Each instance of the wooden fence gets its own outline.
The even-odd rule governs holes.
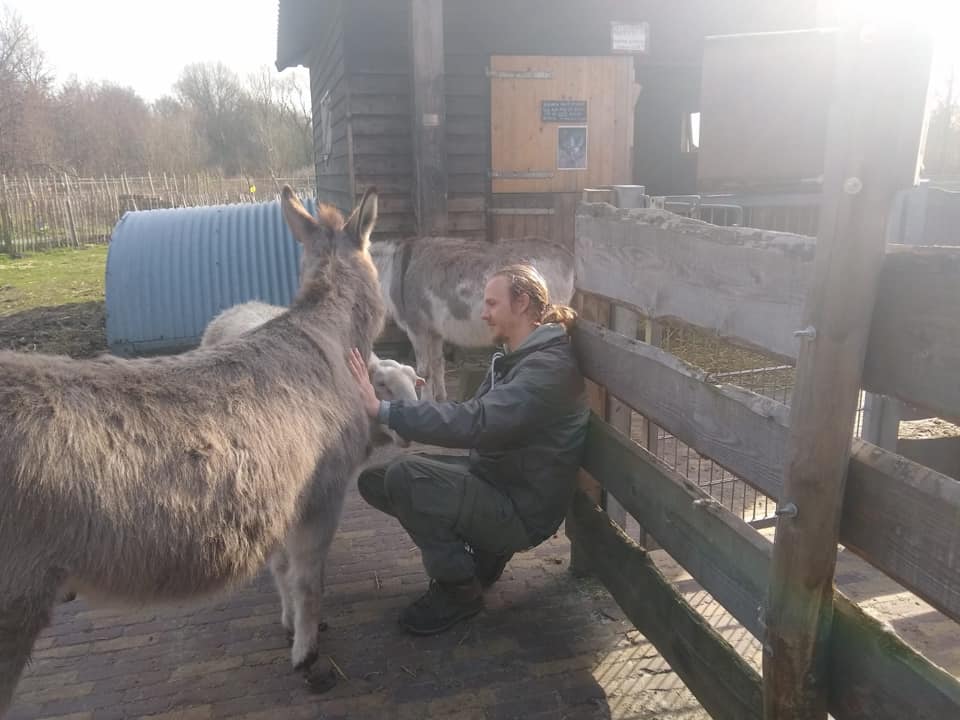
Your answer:
[[[187,176],[161,174],[156,176],[130,177],[77,178],[66,175],[11,178],[0,176],[0,251],[10,255],[59,247],[74,247],[89,243],[107,242],[114,225],[126,211],[267,201],[273,200],[283,183],[288,183],[299,191],[314,192],[314,178],[306,176],[287,178],[228,178],[203,174]]]
[[[572,542],[571,567],[594,573],[714,718],[773,719],[851,718],[936,720],[960,716],[960,680],[925,658],[836,590],[832,582],[838,541],[954,621],[960,622],[960,481],[851,436],[860,387],[920,406],[941,417],[960,420],[960,248],[886,246],[883,229],[895,192],[915,180],[929,58],[926,42],[906,33],[879,31],[838,34],[839,62],[817,238],[745,228],[721,228],[657,209],[626,210],[599,203],[580,204],[576,229],[577,287],[581,317],[573,339],[594,403],[579,493],[565,525]],[[635,335],[645,317],[648,341],[658,320],[680,321],[796,364],[796,385],[788,405],[717,380]],[[775,544],[632,438],[631,424],[638,413],[649,429],[658,427],[778,501]],[[672,586],[645,552],[653,541],[679,563],[763,645],[763,677]],[[640,545],[621,531],[628,512],[651,541]]]

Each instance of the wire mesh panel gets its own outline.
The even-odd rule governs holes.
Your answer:
[[[680,359],[705,371],[710,381],[740,386],[788,405],[794,382],[794,367],[774,360],[760,353],[738,347],[720,338],[687,326],[667,324],[661,325],[660,346]],[[711,459],[704,456],[665,430],[658,429],[655,452],[661,461],[706,491],[724,507],[748,522],[762,525],[771,524],[776,508],[775,499],[764,494]]]
[[[656,321],[657,332],[649,337],[653,344],[707,373],[709,382],[737,386],[790,406],[795,380],[795,366],[784,362],[782,358],[738,346],[712,333],[679,323]],[[645,205],[719,226],[738,226],[816,236],[819,211],[819,195],[812,193],[752,194],[721,196],[681,195],[650,197],[645,200]],[[772,525],[777,502],[708,457],[704,456],[662,428],[650,431],[647,419],[634,412],[631,431],[634,440],[646,447],[668,466],[706,491],[729,511],[758,526]],[[865,394],[861,392],[851,434],[860,438],[864,425]],[[640,317],[639,327],[643,328],[649,319]]]

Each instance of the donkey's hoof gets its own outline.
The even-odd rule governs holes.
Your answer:
[[[323,632],[328,631],[329,627],[328,623],[324,621],[320,621],[318,624],[318,630],[319,632]]]
[[[311,650],[299,661],[294,660],[294,670],[300,672],[308,670],[315,664],[319,657],[319,654],[317,650]]]
[[[287,643],[288,647],[292,647],[294,642],[295,634],[294,636],[294,631],[285,628],[284,630]]]
[[[304,673],[304,679],[309,691],[313,694],[324,694],[335,688],[337,684],[337,677],[332,667],[320,663],[316,663],[311,669]]]

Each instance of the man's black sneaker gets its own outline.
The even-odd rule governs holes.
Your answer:
[[[400,624],[408,632],[418,635],[432,635],[445,631],[460,622],[477,614],[483,608],[482,591],[478,578],[472,578],[468,581],[455,584],[432,580],[426,593],[416,600],[401,613]]]

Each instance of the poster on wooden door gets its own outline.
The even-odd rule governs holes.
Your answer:
[[[557,131],[557,146],[558,150],[557,157],[557,170],[574,170],[587,169],[587,126],[558,126]]]

